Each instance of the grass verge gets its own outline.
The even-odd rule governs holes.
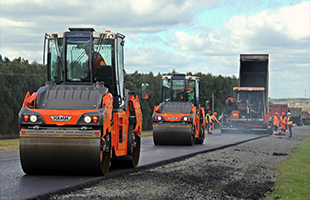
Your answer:
[[[276,170],[276,178],[275,182],[274,191],[265,198],[265,200],[278,199],[296,199],[305,200],[310,198],[310,136],[296,146],[292,152],[285,160]]]
[[[142,137],[153,136],[153,131],[142,131],[141,135]]]
[[[17,139],[7,139],[3,140],[0,140],[0,151],[5,151],[19,149],[19,141],[21,140]]]

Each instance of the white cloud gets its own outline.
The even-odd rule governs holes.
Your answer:
[[[251,44],[261,45],[272,47],[277,46],[281,46],[293,43],[297,40],[303,40],[309,38],[309,18],[310,20],[309,12],[310,2],[304,2],[294,6],[290,6],[284,7],[278,10],[269,10],[253,15],[249,16],[245,16],[233,17],[228,21],[224,25],[229,32],[232,38],[240,42],[238,43],[244,45]]]
[[[102,1],[96,0],[85,1],[81,0],[57,0],[50,2],[39,0],[12,0],[1,2],[0,29],[0,54],[13,59],[20,56],[31,61],[36,60],[40,63],[42,58],[43,38],[45,32],[56,31],[66,31],[68,27],[93,27],[98,31],[110,30],[126,34],[125,56],[127,73],[137,71],[142,72],[171,72],[172,68],[180,72],[198,72],[227,75],[238,75],[239,53],[270,53],[270,64],[271,92],[278,97],[287,95],[278,88],[282,83],[288,88],[293,88],[292,94],[296,96],[302,94],[294,88],[300,88],[304,91],[305,85],[309,85],[306,81],[309,77],[310,62],[309,25],[309,0],[293,6],[287,6],[277,9],[280,1],[274,0],[264,3],[257,1],[235,0],[232,1],[220,0],[109,0]],[[219,12],[217,22],[223,22],[223,29],[212,29],[208,27],[197,27],[196,21],[197,13],[202,11],[207,12],[215,7],[220,10],[222,6],[230,7],[229,16],[234,16],[224,22]],[[263,7],[267,4],[270,9],[253,14],[251,8]],[[283,83],[282,77],[287,78],[291,83]],[[198,19],[207,22],[210,19]]]
[[[294,6],[289,6],[276,10],[269,10],[250,16],[238,16],[230,18],[228,21],[224,22],[225,29],[214,29],[207,33],[191,34],[179,31],[174,33],[174,36],[168,44],[169,45],[184,51],[200,51],[203,53],[215,53],[224,54],[232,52],[252,51],[256,49],[259,50],[264,50],[287,46],[294,47],[296,43],[304,47],[308,47],[309,43],[310,25],[310,18],[309,14],[310,2],[304,2]]]
[[[1,32],[0,36],[1,46],[1,54],[13,59],[13,58],[27,55],[22,55],[21,52],[29,51],[33,50],[37,52],[43,48],[34,49],[35,46],[42,45],[42,38],[44,33],[54,31],[66,31],[68,27],[93,27],[97,30],[102,31],[107,29],[128,34],[146,33],[154,33],[182,26],[187,26],[195,20],[195,14],[204,8],[216,5],[220,0],[203,1],[185,0],[107,0],[103,1],[93,0],[88,1],[78,0],[56,0],[51,2],[47,2],[42,0],[29,0],[25,1],[17,0],[1,1],[1,13],[0,20]],[[28,43],[36,42],[40,40],[40,43],[29,49],[21,49],[19,53],[11,49],[18,49],[22,42],[21,38]],[[34,53],[25,59],[36,60],[42,56]]]
[[[210,71],[216,74],[224,74],[228,72],[236,74],[234,71],[238,71],[239,63],[239,54],[246,53],[268,53],[270,57],[270,88],[270,94],[277,97],[296,96],[302,96],[305,89],[310,90],[309,86],[310,62],[310,21],[309,23],[310,16],[309,12],[310,2],[305,2],[292,6],[287,6],[279,9],[267,10],[248,16],[235,16],[224,22],[224,29],[215,29],[195,34],[178,31],[174,33],[174,37],[171,37],[168,45],[193,55],[204,57],[215,67]]]

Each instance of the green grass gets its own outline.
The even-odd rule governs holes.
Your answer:
[[[266,200],[277,199],[293,199],[306,200],[310,199],[310,136],[304,140],[296,146],[292,152],[285,160],[276,170],[276,178],[275,182],[274,191],[265,198]]]
[[[153,136],[153,131],[142,131],[141,135],[142,137]]]
[[[0,140],[0,151],[5,151],[19,149],[19,139],[7,139],[3,140]]]

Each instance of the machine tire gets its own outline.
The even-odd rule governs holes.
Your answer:
[[[272,128],[267,128],[267,134],[272,135],[273,133],[273,132]]]
[[[195,128],[193,128],[192,131],[190,143],[187,145],[192,146],[195,144]]]
[[[127,149],[127,153],[131,158],[131,162],[128,163],[128,168],[133,168],[137,167],[138,163],[139,163],[140,151],[141,142],[141,138],[133,133],[132,132],[133,128],[133,124],[131,122],[129,125],[128,132]],[[132,147],[134,141],[135,143],[134,147]]]
[[[141,138],[133,133],[132,133],[133,127],[133,123],[130,122],[129,127],[128,125],[127,144],[127,155],[119,158],[116,158],[112,160],[112,164],[113,168],[136,168],[139,162],[140,152],[141,142]],[[135,143],[136,141],[135,147],[132,147],[133,139],[133,134],[135,135]]]
[[[195,138],[195,144],[203,144],[205,137],[205,132],[204,127],[203,129],[200,125],[200,134],[199,138]]]
[[[111,163],[111,155],[112,151],[111,146],[111,136],[109,135],[108,134],[105,138],[105,142],[106,140],[108,144],[105,145],[108,145],[109,149],[108,151],[103,151],[105,150],[101,149],[100,156],[101,156],[100,159],[102,172],[105,176],[109,171],[109,170]]]

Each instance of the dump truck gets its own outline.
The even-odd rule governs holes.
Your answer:
[[[273,105],[269,105],[270,115],[273,116],[274,116],[276,112],[280,114],[279,115],[284,112],[286,115],[288,112],[288,104],[271,104]]]
[[[162,101],[159,105],[155,105],[154,108],[152,117],[153,123],[153,140],[155,145],[186,145],[203,144],[205,137],[205,125],[206,123],[204,119],[205,113],[204,108],[199,105],[199,77],[182,74],[175,74],[171,76],[162,76]]]
[[[294,107],[290,107],[289,110],[290,114],[291,112],[291,117],[293,121],[293,123],[297,125],[298,126],[302,126],[303,122],[302,124],[302,108]]]
[[[221,122],[222,122],[221,131],[230,130],[247,130],[245,131],[254,130],[266,131],[271,134],[271,127],[268,122],[270,117],[269,112],[268,95],[269,73],[268,58],[269,54],[240,54],[240,61],[239,80],[238,87],[233,87],[233,98],[234,100],[230,108],[229,112],[224,112]]]
[[[310,115],[309,111],[302,111],[302,121],[303,125],[309,125],[310,123]]]
[[[127,167],[136,167],[139,161],[142,124],[142,115],[138,96],[124,87],[124,56],[123,52],[125,35],[109,31],[97,32],[92,28],[70,28],[65,32],[51,32],[45,34],[43,60],[47,67],[47,83],[32,94],[27,92],[19,114],[20,150],[20,160],[23,171],[27,174],[95,174],[104,175],[108,173],[111,163],[120,163]]]

